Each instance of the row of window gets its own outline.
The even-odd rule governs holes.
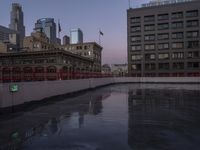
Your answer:
[[[183,29],[184,27],[184,23],[183,21],[180,21],[176,22],[172,22],[171,25],[171,29]],[[191,27],[198,27],[199,25],[199,20],[190,20],[186,21],[186,27],[190,28]],[[157,30],[166,30],[170,29],[170,24],[168,23],[158,23],[157,26]],[[148,25],[144,25],[144,31],[155,31],[156,29],[156,25],[154,24],[146,24]],[[131,26],[131,32],[141,32],[141,26],[139,25],[135,26]]]
[[[171,54],[171,58],[174,59],[184,59],[184,52],[175,52]],[[188,52],[186,55],[187,58],[199,58],[200,56],[200,52],[198,51],[194,51],[192,52]],[[170,54],[168,53],[161,53],[159,54],[158,55],[158,59],[163,60],[165,59],[169,59],[170,58]],[[151,53],[149,54],[145,54],[145,60],[154,60],[156,59],[156,55],[155,53]],[[133,54],[131,58],[133,62],[134,61],[142,60],[143,56],[144,55],[138,54],[134,54],[134,56]]]
[[[180,19],[184,18],[184,12],[175,12],[171,13],[171,19]],[[192,17],[198,17],[198,10],[193,10],[189,11],[186,11],[186,12],[185,16],[189,18]],[[170,17],[168,13],[163,13],[165,14],[158,14],[157,16],[157,20],[169,20]],[[144,22],[150,22],[155,21],[155,15],[147,15],[149,16],[144,16]],[[132,17],[131,19],[131,23],[140,23],[141,21],[141,17]]]
[[[198,38],[199,36],[199,31],[189,31],[186,33],[186,37],[189,38]],[[171,34],[171,38],[174,39],[183,39],[184,37],[184,32],[174,32]],[[169,33],[161,33],[157,34],[157,40],[168,40],[169,38]],[[156,39],[156,35],[154,34],[146,34],[148,35],[144,35],[144,41],[155,41]],[[142,38],[141,39],[141,35],[137,35],[135,36],[131,36],[131,42],[141,42]]]
[[[173,64],[172,62],[172,66],[171,69],[185,69],[185,65],[184,62],[174,62]],[[187,69],[196,69],[200,67],[200,63],[198,62],[188,62],[187,65]],[[161,70],[169,70],[170,68],[170,63],[158,63],[158,69]],[[145,70],[156,70],[156,64],[154,63],[146,63],[144,67],[145,67]],[[139,70],[137,71],[141,70],[142,66],[141,64],[133,64],[132,66],[132,70]]]
[[[174,49],[183,49],[185,46],[185,48],[190,49],[196,49],[200,47],[199,45],[199,41],[188,41],[184,47],[184,43],[185,42],[174,42],[171,44],[171,48]],[[169,50],[170,48],[169,43],[160,43],[158,44],[157,45],[157,49],[160,50]],[[155,50],[156,48],[156,44],[145,44],[144,46],[144,50]],[[142,50],[142,45],[132,45],[131,48],[132,51],[137,51]]]

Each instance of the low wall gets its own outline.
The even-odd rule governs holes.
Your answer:
[[[117,83],[200,83],[200,77],[161,77],[147,78],[149,77],[141,78],[137,78],[131,77],[123,78],[125,77],[121,78],[96,78],[90,79],[68,80],[51,81],[29,82],[24,82],[16,83],[19,87],[18,92],[12,93],[10,92],[9,88],[11,84],[11,83],[6,83],[0,84],[0,108],[4,108],[21,104],[32,101],[38,101],[43,99],[46,98],[58,95],[66,94],[79,91],[93,88],[110,84]]]

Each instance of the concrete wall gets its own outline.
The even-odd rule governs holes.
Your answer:
[[[0,108],[3,108],[16,105],[22,104],[26,102],[43,100],[42,99],[54,96],[59,95],[75,92],[88,89],[106,85],[114,83],[167,83],[199,83],[200,85],[200,77],[167,77],[159,78],[161,77],[150,78],[144,77],[146,78],[136,78],[129,77],[125,78],[98,78],[92,79],[70,80],[49,81],[31,82],[25,82],[15,83],[19,86],[19,91],[15,93],[11,93],[9,90],[10,83],[6,83],[0,84]]]

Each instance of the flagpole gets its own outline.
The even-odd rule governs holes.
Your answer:
[[[101,39],[100,28],[99,31],[99,45],[101,45]]]
[[[131,8],[131,4],[130,0],[128,0],[129,2],[129,10]]]

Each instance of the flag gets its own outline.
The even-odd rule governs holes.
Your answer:
[[[103,36],[104,35],[102,31],[99,31],[99,34]]]
[[[58,32],[60,33],[62,31],[60,23],[60,20],[58,23]]]

